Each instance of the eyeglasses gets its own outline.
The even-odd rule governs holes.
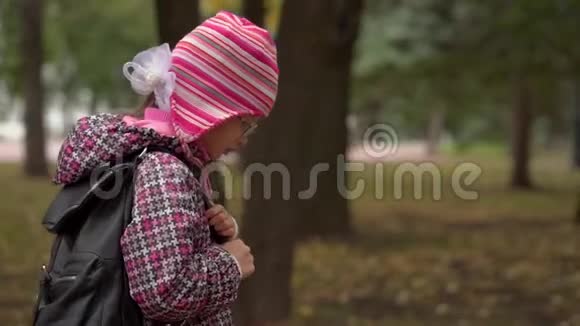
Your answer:
[[[250,135],[255,131],[258,126],[257,122],[248,120],[242,118],[241,121],[243,126],[243,130],[242,137],[246,137]]]

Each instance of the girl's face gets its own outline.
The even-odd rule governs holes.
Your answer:
[[[217,159],[223,155],[233,151],[236,151],[245,146],[248,140],[248,136],[254,131],[257,126],[257,118],[253,117],[236,117],[228,120],[208,132],[200,138],[200,142],[204,145],[209,154],[213,160]]]

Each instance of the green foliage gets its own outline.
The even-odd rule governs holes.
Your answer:
[[[156,24],[151,1],[129,0],[86,0],[80,6],[78,1],[64,0],[46,0],[45,5],[44,33],[45,53],[45,68],[43,72],[49,94],[61,93],[70,98],[76,98],[87,92],[98,101],[104,101],[113,106],[124,104],[133,97],[128,86],[121,73],[121,68],[124,62],[131,60],[136,53],[157,43],[155,35]],[[20,50],[18,46],[19,24],[16,5],[18,0],[6,0],[1,3],[0,49],[0,79],[8,86],[11,93],[17,96],[19,92],[19,64]]]
[[[86,102],[86,96],[94,97],[95,101],[107,104],[111,107],[132,105],[135,98],[121,72],[122,65],[140,51],[157,44],[156,22],[153,1],[133,0],[89,0],[81,2],[68,0],[45,0],[44,15],[45,68],[43,72],[48,95],[63,94],[69,101]],[[0,2],[0,88],[4,88],[14,97],[19,97],[21,84],[19,37],[18,0],[5,0]],[[200,4],[203,17],[208,17],[220,10],[241,11],[241,0],[201,0]],[[282,0],[266,0],[265,3],[267,10],[266,22],[272,31],[277,27]]]
[[[80,7],[76,1],[66,0],[53,0],[53,11],[47,14],[53,14],[54,25],[48,28],[47,38],[51,41],[53,56],[49,58],[57,66],[57,70],[66,72],[67,66],[71,71],[66,77],[71,78],[67,82],[75,87],[81,87],[89,89],[99,100],[104,100],[111,104],[117,104],[127,97],[128,86],[121,73],[121,67],[127,61],[131,60],[136,53],[156,44],[154,17],[151,1],[127,0],[118,1],[108,0],[87,0]]]
[[[200,5],[201,13],[203,17],[209,17],[222,10],[240,13],[242,4],[240,0],[201,0]]]
[[[17,0],[5,0],[0,2],[0,86],[7,88],[8,92],[14,94],[19,94],[21,91],[21,80],[19,72],[20,67],[19,52],[20,43],[18,37],[20,30],[18,15]]]
[[[201,12],[203,17],[209,17],[221,10],[226,10],[237,13],[241,15],[243,0],[200,0],[200,6]],[[279,22],[283,0],[264,0],[264,4],[266,11],[265,16],[265,23],[266,27],[269,31],[276,32]]]
[[[571,0],[554,1],[550,0],[477,1],[471,0],[437,1],[410,0],[406,1],[369,1],[358,48],[358,55],[354,64],[355,88],[354,108],[358,110],[392,106],[392,102],[401,103],[401,98],[408,103],[397,111],[405,111],[406,121],[412,124],[421,121],[430,110],[443,109],[450,113],[447,117],[457,121],[472,118],[482,118],[482,112],[493,111],[488,116],[496,120],[500,112],[512,103],[512,86],[515,78],[524,77],[531,83],[534,90],[535,102],[540,112],[558,109],[559,81],[563,78],[577,74],[580,51],[578,21],[580,14],[580,2]],[[489,119],[490,128],[497,130],[495,122]],[[452,126],[458,124],[451,121]]]

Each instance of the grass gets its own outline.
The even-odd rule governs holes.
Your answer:
[[[357,234],[354,241],[329,243],[314,241],[302,245],[298,251],[295,278],[296,296],[295,323],[309,325],[580,325],[580,268],[578,230],[572,222],[580,183],[579,174],[571,171],[564,156],[544,155],[534,160],[532,170],[537,191],[513,191],[506,188],[509,173],[505,159],[497,156],[472,156],[452,158],[440,165],[443,177],[443,199],[436,202],[427,189],[424,199],[413,200],[410,182],[406,183],[405,198],[376,201],[370,195],[352,203]],[[466,201],[454,196],[448,183],[452,168],[464,161],[476,162],[484,172],[472,188],[479,191],[480,199],[473,201]],[[432,188],[432,182],[425,182],[424,189]]]
[[[505,187],[510,176],[506,160],[501,154],[489,152],[454,156],[438,163],[442,177],[442,200],[433,200],[432,180],[425,178],[423,199],[415,200],[409,178],[405,181],[402,199],[394,199],[392,174],[399,165],[386,165],[384,199],[378,200],[372,196],[372,182],[363,196],[351,203],[356,235],[351,239],[327,241],[313,240],[300,244],[297,249],[294,276],[294,301],[292,325],[487,325],[580,325],[580,270],[578,230],[572,222],[580,183],[580,174],[571,171],[564,156],[545,153],[537,156],[532,163],[532,177],[538,189],[531,191],[513,191]],[[40,227],[40,220],[56,189],[45,179],[27,179],[20,176],[20,168],[15,165],[0,165],[0,180],[6,190],[0,208],[0,276],[2,280],[0,295],[0,325],[28,325],[37,270],[46,259],[51,237]],[[479,200],[463,201],[452,190],[450,179],[454,167],[465,161],[476,162],[484,173],[469,189],[479,191]],[[366,171],[352,176],[370,180],[374,172],[369,165]],[[241,206],[235,199],[231,208],[238,214]]]
[[[0,295],[0,325],[29,325],[32,305],[37,283],[36,278],[42,264],[47,261],[51,237],[40,225],[43,212],[48,206],[57,189],[46,179],[31,179],[22,177],[20,168],[15,165],[0,165],[0,179],[4,189],[0,210],[0,267],[1,290]]]

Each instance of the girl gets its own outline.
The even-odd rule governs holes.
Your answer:
[[[101,164],[153,147],[164,149],[146,152],[136,171],[132,220],[120,240],[132,297],[142,310],[146,324],[211,325],[233,325],[229,306],[236,298],[240,281],[254,272],[253,259],[249,247],[237,238],[237,224],[222,206],[215,206],[205,211],[205,199],[211,189],[207,180],[200,180],[196,172],[228,151],[237,150],[246,143],[247,137],[255,128],[258,119],[267,116],[271,110],[277,93],[278,71],[275,46],[268,32],[245,19],[227,12],[221,12],[204,22],[181,40],[172,52],[167,44],[144,51],[124,66],[124,72],[136,92],[154,99],[144,111],[144,118],[106,114],[87,117],[80,120],[65,141],[59,155],[56,182],[60,184],[74,183]],[[219,245],[210,232],[211,228],[228,240]]]

